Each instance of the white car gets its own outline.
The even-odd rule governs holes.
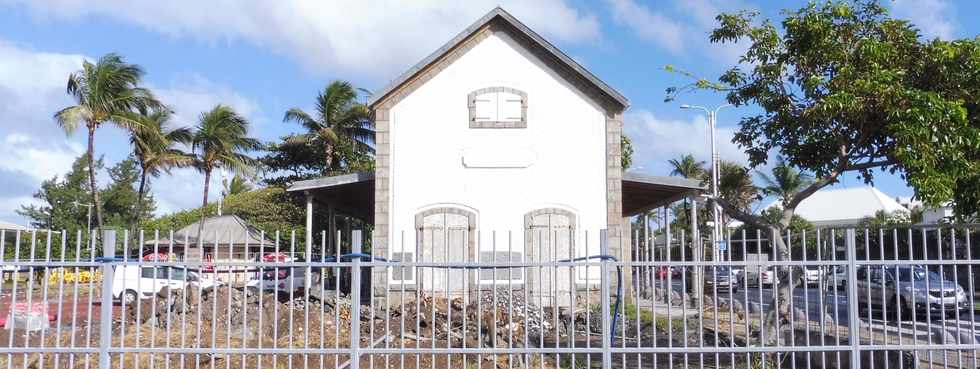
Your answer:
[[[283,293],[288,293],[292,292],[296,295],[301,295],[310,288],[306,284],[306,276],[307,268],[303,267],[267,267],[259,270],[256,276],[246,283],[246,287],[252,294],[257,293],[261,290],[273,291]],[[314,285],[319,282],[319,274],[314,270],[310,279],[310,283]]]
[[[183,289],[189,286],[197,286],[202,289],[212,288],[220,283],[207,279],[201,279],[198,274],[181,267],[135,265],[124,265],[115,267],[113,275],[112,292],[114,298],[122,300],[126,304],[134,303],[139,298],[145,299],[150,298],[158,293],[165,287],[172,289]]]
[[[846,265],[829,266],[823,276],[824,281],[824,285],[827,290],[837,290],[846,289],[848,280],[848,271]]]
[[[259,293],[259,291],[266,290],[284,293],[288,293],[292,292],[295,295],[300,295],[309,290],[312,285],[315,285],[320,282],[320,276],[321,272],[319,268],[310,268],[311,272],[310,279],[310,286],[307,286],[306,267],[268,267],[260,267],[252,278],[246,283],[246,287],[249,292],[253,294]],[[272,252],[260,256],[256,256],[256,261],[271,263],[284,262],[297,262],[302,260],[298,255],[280,252]]]
[[[749,284],[755,286],[771,286],[778,283],[778,278],[775,271],[771,267],[760,270],[750,267],[746,269],[748,274],[747,276]]]

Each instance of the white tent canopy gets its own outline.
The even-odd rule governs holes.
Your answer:
[[[0,230],[17,231],[27,231],[31,229],[32,228],[30,228],[13,223],[5,221],[0,220]]]
[[[876,212],[883,211],[889,213],[908,210],[897,201],[874,187],[870,186],[860,187],[823,189],[803,200],[796,209],[796,215],[800,216],[816,226],[849,226],[858,224],[862,219],[875,216]],[[760,212],[767,209],[782,206],[777,199],[760,208]],[[729,226],[739,226],[742,222],[734,222]]]

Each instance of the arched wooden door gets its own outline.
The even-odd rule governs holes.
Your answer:
[[[525,215],[525,254],[528,262],[552,262],[572,259],[575,255],[574,246],[576,223],[574,214],[566,210],[554,208],[535,210]],[[532,303],[542,306],[570,306],[572,302],[571,292],[575,285],[571,268],[565,267],[544,266],[529,268],[526,272],[526,286]]]
[[[424,211],[416,215],[416,225],[418,234],[419,262],[439,263],[468,261],[474,250],[475,232],[475,215],[471,212],[457,208],[437,208]],[[425,291],[436,293],[449,293],[453,295],[461,295],[467,293],[467,285],[473,282],[465,269],[457,268],[421,268],[419,275],[418,286]]]

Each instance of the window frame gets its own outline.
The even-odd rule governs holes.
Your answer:
[[[518,129],[527,128],[527,110],[528,104],[527,93],[515,88],[500,86],[481,88],[468,93],[469,128],[480,129],[484,129],[488,128],[495,129]],[[476,111],[476,101],[478,97],[490,93],[507,93],[519,96],[521,100],[521,116],[519,120],[477,120]]]

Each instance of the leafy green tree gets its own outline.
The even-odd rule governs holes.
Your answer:
[[[779,26],[768,20],[759,21],[754,11],[718,15],[719,26],[710,34],[711,42],[746,42],[748,47],[739,64],[721,75],[719,84],[698,82],[694,85],[725,90],[728,102],[738,106],[757,105],[762,112],[743,118],[733,141],[745,150],[753,167],[765,164],[772,152],[784,157],[787,164],[814,174],[814,181],[785,200],[777,222],[739,210],[723,199],[716,200],[731,214],[751,226],[774,229],[780,234],[790,226],[798,204],[818,190],[839,181],[840,176],[853,172],[872,184],[876,170],[899,174],[927,205],[937,205],[953,199],[980,198],[980,169],[980,103],[980,39],[923,41],[918,30],[907,21],[892,18],[878,1],[834,1],[812,3],[797,11],[785,11]],[[775,296],[772,320],[778,316],[789,320],[790,285],[783,285]],[[782,237],[774,237],[777,259],[787,259],[791,253]],[[955,202],[961,211],[975,210],[977,202]],[[788,268],[779,267],[780,279],[788,273]]]
[[[305,216],[305,210],[302,205],[292,200],[292,196],[280,187],[268,187],[246,192],[227,196],[224,200],[222,205],[226,214],[236,215],[272,236],[276,231],[285,232],[290,232],[294,230],[300,234],[302,229],[296,227],[304,224]],[[204,214],[216,214],[217,203],[210,203],[203,207],[181,211],[141,221],[141,228],[148,230],[158,230],[162,233],[182,228],[200,220]]]
[[[622,167],[624,170],[628,169],[632,166],[634,150],[631,141],[626,135],[622,135],[621,138]]]
[[[107,169],[111,180],[110,185],[102,191],[103,204],[106,215],[106,225],[109,227],[126,229],[130,225],[135,213],[137,218],[149,217],[155,208],[155,204],[152,195],[146,197],[141,204],[137,186],[141,176],[141,171],[136,159],[132,156]]]
[[[143,112],[131,115],[132,119],[139,122],[141,128],[130,132],[130,142],[133,147],[133,153],[140,169],[140,174],[135,210],[132,219],[132,230],[134,234],[142,216],[146,214],[142,203],[145,197],[148,179],[157,177],[162,173],[169,173],[173,168],[190,166],[194,162],[194,157],[180,149],[180,145],[185,145],[190,143],[192,132],[188,127],[173,127],[171,121],[171,113],[166,110],[157,110],[150,112]]]
[[[192,146],[196,155],[193,166],[204,175],[204,185],[202,207],[206,207],[208,203],[209,186],[212,173],[215,169],[223,168],[239,174],[253,172],[257,162],[246,153],[259,149],[260,144],[257,140],[248,136],[249,122],[228,106],[218,105],[209,111],[202,114],[192,138]],[[202,212],[198,236],[199,240],[203,229],[204,219],[208,213]]]
[[[61,178],[57,176],[42,182],[41,187],[33,196],[42,205],[22,205],[16,213],[29,219],[32,227],[40,229],[65,230],[71,234],[79,230],[86,234],[88,223],[88,210],[86,206],[90,204],[91,196],[87,189],[89,161],[86,153],[73,161],[72,169]],[[99,171],[103,168],[103,159],[92,161],[92,167]]]
[[[329,84],[317,95],[313,114],[308,113],[299,108],[290,108],[283,117],[283,122],[296,122],[304,128],[307,132],[287,137],[283,144],[287,146],[306,146],[314,148],[322,154],[318,157],[322,162],[326,171],[337,170],[344,160],[350,158],[351,154],[371,154],[375,151],[372,146],[374,135],[370,118],[370,112],[366,105],[358,102],[358,90],[346,81],[334,81]],[[344,152],[337,147],[341,147],[349,152]]]
[[[114,53],[108,53],[95,63],[84,61],[81,70],[69,75],[66,91],[76,100],[76,105],[67,107],[55,113],[54,117],[58,124],[69,134],[84,126],[87,130],[87,158],[95,158],[94,140],[96,130],[106,123],[112,123],[126,130],[134,130],[139,128],[139,124],[128,117],[125,113],[152,108],[158,108],[159,104],[150,91],[139,86],[144,71],[137,65],[125,63],[122,57]],[[96,183],[96,175],[91,175],[89,179],[90,202],[94,204],[97,226],[101,233],[103,226],[103,218],[102,205]],[[91,173],[95,173],[95,163],[90,161],[88,168]]]
[[[879,210],[872,216],[862,219],[859,223],[859,228],[880,228],[900,226],[909,226],[914,224],[911,211],[900,211],[888,212],[884,210]]]

